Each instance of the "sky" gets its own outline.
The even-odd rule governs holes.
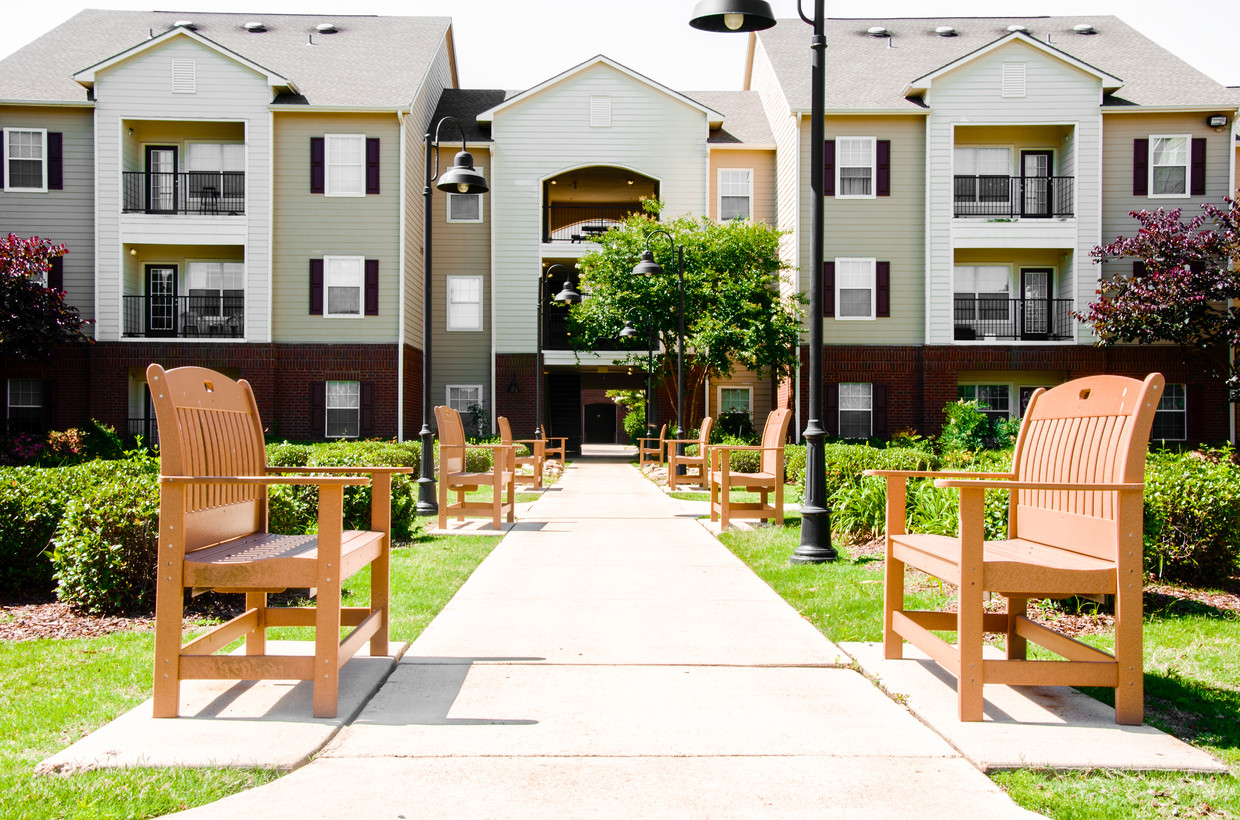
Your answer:
[[[747,37],[700,32],[687,25],[695,0],[432,0],[203,0],[144,2],[108,0],[84,4],[76,0],[38,0],[8,5],[0,32],[0,59],[85,8],[166,9],[192,15],[192,11],[271,13],[341,12],[345,13],[452,16],[460,85],[465,88],[527,89],[599,53],[676,90],[730,90],[742,88]],[[877,17],[1013,16],[1099,14],[1116,15],[1154,41],[1224,85],[1240,86],[1240,0],[1198,0],[1179,8],[1193,10],[1182,14],[1164,0],[885,0],[863,5]],[[796,18],[796,0],[770,0],[777,18]],[[826,4],[826,15],[850,16],[855,5],[832,0]],[[796,22],[806,34],[806,68],[809,72],[809,26]]]

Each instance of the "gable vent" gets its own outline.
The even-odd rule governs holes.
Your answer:
[[[955,28],[950,26],[940,26],[935,29],[935,33],[944,37],[952,37],[957,36],[957,32]]]
[[[890,32],[886,27],[878,26],[868,28],[866,33],[873,37],[890,37]]]
[[[1009,32],[1026,32],[1029,30],[1026,26],[1018,24],[1008,25],[1007,30]]]
[[[1002,67],[1001,96],[1005,98],[1022,98],[1026,96],[1026,62],[1003,62]]]
[[[264,23],[257,21],[252,21],[244,24],[244,28],[249,32],[254,33],[260,33],[265,32],[268,30]]]
[[[612,98],[609,96],[590,96],[590,127],[610,128],[612,123]]]
[[[1073,30],[1078,34],[1083,35],[1092,35],[1097,33],[1095,28],[1092,24],[1082,23],[1073,26]]]
[[[180,94],[196,94],[196,61],[192,59],[174,59],[171,61],[172,67],[172,92]]]
[[[338,32],[337,26],[333,23],[327,22],[329,23],[319,23],[315,28],[319,33],[328,34],[333,34]]]

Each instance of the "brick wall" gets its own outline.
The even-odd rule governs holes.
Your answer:
[[[533,436],[537,423],[535,416],[537,383],[536,376],[536,354],[525,353],[521,354],[497,354],[495,358],[495,417],[503,416],[508,419],[514,438],[529,438]],[[543,413],[545,419],[547,395],[544,385],[543,402]],[[514,385],[517,391],[509,392]]]

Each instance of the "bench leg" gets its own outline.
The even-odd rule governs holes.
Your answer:
[[[179,665],[182,635],[184,590],[183,585],[183,546],[179,539],[179,531],[168,523],[183,521],[185,488],[166,485],[161,489],[157,567],[156,628],[153,679],[153,718],[176,718],[179,712],[180,674]]]
[[[247,592],[246,597],[246,608],[257,610],[257,624],[255,629],[245,637],[245,651],[247,656],[261,656],[266,654],[266,632],[267,594],[262,592]]]
[[[384,533],[380,554],[371,562],[370,597],[370,611],[382,612],[380,628],[370,638],[370,656],[380,657],[388,654],[389,632],[390,561],[391,543],[391,491],[392,475],[385,473],[375,473],[372,478],[371,529]]]
[[[1027,640],[1016,633],[1017,618],[1027,616],[1028,599],[1021,597],[1007,597],[1007,632],[1005,637],[1006,657],[1010,660],[1024,660],[1027,656]]]
[[[962,490],[960,494],[959,533],[960,552],[957,625],[958,689],[959,720],[977,722],[983,719],[983,677],[984,597],[982,565],[983,521],[983,492],[979,490]]]
[[[893,613],[897,611],[903,612],[905,605],[905,563],[894,558],[892,536],[903,534],[905,530],[906,485],[903,477],[888,477],[886,481],[886,507],[885,511],[886,529],[886,546],[884,580],[884,624],[883,628],[884,658],[890,660],[901,659],[903,655],[903,637],[894,631]]]
[[[1115,632],[1115,656],[1118,667],[1118,678],[1115,696],[1116,710],[1116,722],[1125,725],[1141,725],[1143,721],[1143,665],[1141,580],[1139,576],[1131,583],[1121,578],[1120,589],[1116,595]]]
[[[313,716],[317,718],[334,718],[338,714],[341,582],[340,567],[343,514],[343,487],[321,487],[319,494],[319,514],[317,590],[315,613],[315,656],[312,674],[313,704]]]

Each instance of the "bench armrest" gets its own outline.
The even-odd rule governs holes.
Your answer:
[[[872,469],[863,471],[863,475],[868,476],[893,477],[915,477],[948,479],[965,478],[990,479],[996,480],[1007,479],[1014,479],[1014,473],[998,473],[955,471],[917,471]]]
[[[414,468],[410,467],[388,466],[365,466],[353,467],[335,466],[313,467],[276,467],[268,465],[267,469],[269,475],[283,473],[301,474],[306,473],[327,473],[331,474],[360,473],[369,473],[373,474],[386,473],[391,474],[412,473]]]
[[[1144,483],[1088,483],[1084,482],[1066,483],[1013,481],[938,479],[934,482],[937,487],[965,489],[969,488],[1015,490],[1095,491],[1136,491],[1144,489]]]
[[[370,483],[370,479],[358,476],[164,476],[160,475],[160,482],[168,484],[233,484],[256,485],[278,485],[363,486]]]

